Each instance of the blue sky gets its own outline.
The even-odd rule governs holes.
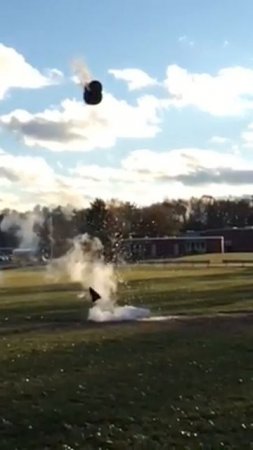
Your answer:
[[[31,207],[37,203],[52,205],[70,203],[81,207],[98,195],[108,200],[112,197],[144,204],[170,197],[188,197],[192,195],[236,195],[251,194],[253,186],[253,56],[252,52],[253,36],[251,22],[253,7],[251,0],[238,1],[166,0],[129,0],[123,3],[116,0],[100,2],[77,0],[54,2],[46,0],[42,2],[11,0],[1,5],[0,29],[0,132],[1,139],[0,178],[2,196],[0,207]],[[94,77],[102,81],[105,93],[103,103],[97,107],[90,107],[82,103],[82,89],[73,79],[73,61],[77,58],[82,58]]]

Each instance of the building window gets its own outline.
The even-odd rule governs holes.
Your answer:
[[[191,241],[186,243],[186,253],[204,253],[206,250],[206,245],[205,241]]]

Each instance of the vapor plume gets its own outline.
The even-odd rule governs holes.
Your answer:
[[[21,216],[16,212],[11,212],[5,215],[1,223],[0,227],[1,231],[6,232],[13,232],[18,240],[18,248],[23,249],[29,248],[35,251],[38,247],[39,243],[39,237],[36,227],[42,225],[44,218],[38,213],[30,212]]]
[[[90,82],[92,78],[91,72],[90,71],[88,67],[83,60],[79,59],[74,59],[72,62],[72,69],[74,73],[74,81],[82,86],[83,86]]]
[[[90,286],[98,292],[101,297],[88,311],[88,320],[96,322],[137,320],[149,317],[150,313],[148,309],[125,305],[126,306],[118,306],[116,297],[118,285],[118,279],[113,265],[105,262],[103,255],[103,246],[101,242],[98,238],[92,238],[87,234],[76,237],[73,241],[70,249],[64,256],[53,261],[48,266],[47,276],[56,280],[61,280],[79,283],[84,292],[80,296],[87,299],[88,289]]]

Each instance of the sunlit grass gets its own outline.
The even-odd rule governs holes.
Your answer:
[[[153,323],[135,323],[107,325],[88,325],[86,321],[88,302],[77,297],[79,286],[60,283],[52,283],[45,279],[42,271],[6,271],[2,276],[0,311],[0,416],[1,450],[88,449],[221,449],[250,449],[253,431],[252,408],[253,401],[252,354],[253,329],[251,320],[238,317],[206,319],[202,315],[226,311],[230,312],[253,311],[253,271],[249,269],[197,269],[173,270],[166,268],[124,268],[121,273],[124,282],[119,287],[119,302],[149,306],[154,314],[178,314],[188,316],[194,312],[200,319],[185,319]]]
[[[187,261],[191,262],[198,261],[196,262],[205,261],[211,261],[209,262],[215,264],[222,263],[224,259],[225,260],[230,262],[233,263],[233,261],[238,261],[249,262],[253,263],[253,253],[251,252],[231,252],[226,253],[221,253],[193,255],[186,256],[178,258],[179,261]]]

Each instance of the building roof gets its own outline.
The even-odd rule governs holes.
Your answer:
[[[217,232],[234,231],[253,231],[253,226],[238,227],[234,226],[229,226],[231,227],[222,227],[214,229],[209,229],[201,230],[200,234],[201,233],[205,233],[208,232],[208,233],[212,232],[217,233]]]
[[[194,236],[190,235],[192,236],[176,236],[156,237],[148,237],[132,238],[124,239],[123,241],[133,242],[134,241],[152,241],[171,240],[186,240],[190,241],[201,240],[201,241],[208,240],[217,239],[221,240],[224,239],[223,236],[218,235],[210,236]]]

